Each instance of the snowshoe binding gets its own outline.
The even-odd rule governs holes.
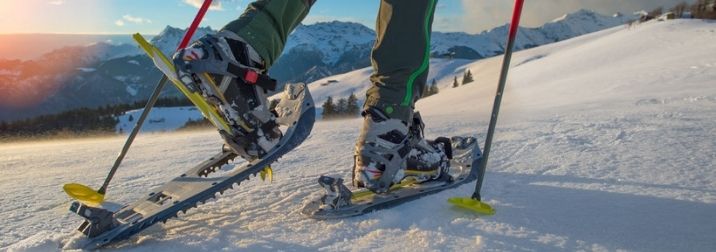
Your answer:
[[[353,177],[353,185],[357,187],[364,187],[376,193],[382,193],[387,192],[391,185],[398,183],[407,178],[411,178],[418,183],[439,178],[443,174],[448,172],[449,166],[449,161],[452,157],[451,143],[449,139],[442,137],[430,142],[424,139],[423,131],[425,126],[419,112],[415,112],[410,126],[400,120],[388,118],[379,109],[369,108],[364,113],[364,123],[363,130],[356,145],[355,161]]]
[[[230,148],[246,160],[253,160],[262,157],[278,143],[282,135],[277,122],[277,113],[270,108],[268,97],[269,93],[276,90],[277,83],[266,74],[266,70],[261,59],[253,48],[234,33],[227,31],[223,31],[213,35],[206,35],[188,47],[180,50],[173,57],[178,79],[190,90],[200,93],[206,101],[216,107],[219,112],[230,125],[232,129],[228,130],[220,129],[220,134]]]

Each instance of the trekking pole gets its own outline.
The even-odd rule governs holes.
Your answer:
[[[494,209],[481,201],[481,195],[480,193],[483,182],[494,133],[496,126],[500,106],[505,86],[516,36],[518,31],[521,14],[524,0],[515,0],[514,9],[509,31],[507,45],[504,57],[501,71],[497,90],[493,106],[491,117],[485,142],[484,151],[483,155],[477,167],[478,175],[475,189],[470,199],[464,198],[452,198],[448,201],[460,207],[468,208],[475,211],[487,214],[494,214]]]
[[[139,118],[136,123],[114,163],[102,186],[95,192],[90,188],[86,186],[74,183],[65,185],[64,188],[67,193],[71,197],[76,199],[99,204],[104,200],[104,196],[107,190],[109,184],[143,124],[149,113],[154,106],[160,94],[168,79],[164,74],[158,83]],[[201,6],[198,12],[178,46],[177,50],[181,49],[187,46],[213,0],[205,0]]]

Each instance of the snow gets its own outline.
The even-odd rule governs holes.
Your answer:
[[[348,22],[332,21],[334,22],[321,22],[310,25],[299,25],[296,29],[290,36],[286,43],[284,51],[287,52],[296,47],[303,47],[314,48],[318,51],[323,53],[323,62],[329,65],[335,64],[344,53],[359,46],[372,44],[375,37],[374,31],[360,24]]]
[[[124,82],[128,79],[127,78],[126,76],[119,75],[117,76],[113,76],[114,79],[120,81],[120,82]]]
[[[132,87],[134,86],[138,86],[136,85],[127,85],[125,89],[127,93],[131,95],[132,96],[136,96],[138,92],[136,88]]]
[[[368,67],[362,69],[343,74],[328,77],[309,83],[309,88],[316,104],[320,107],[330,95],[335,101],[341,98],[347,98],[352,92],[357,96],[361,105],[365,99],[364,93],[372,86],[369,79],[372,72],[372,68]],[[440,88],[446,88],[451,86],[453,82],[453,76],[457,76],[461,81],[463,72],[465,71],[462,67],[466,64],[473,61],[461,59],[450,60],[444,59],[431,59],[428,77],[428,84],[431,84],[434,78]],[[325,86],[329,81],[335,81]],[[322,111],[318,110],[319,116]]]
[[[251,180],[218,198],[165,223],[156,225],[107,250],[156,251],[282,250],[297,251],[333,250],[442,251],[575,251],[579,250],[602,251],[630,250],[647,251],[712,251],[716,249],[716,140],[716,43],[716,23],[697,20],[674,20],[665,22],[648,22],[628,29],[621,27],[515,53],[483,190],[483,198],[497,209],[496,216],[482,217],[450,207],[445,201],[450,197],[471,195],[474,184],[466,185],[385,210],[343,220],[317,221],[300,216],[300,207],[319,190],[315,178],[324,174],[349,177],[353,145],[361,120],[318,121],[309,140],[274,165],[274,183]],[[0,144],[0,217],[0,250],[56,250],[66,243],[81,219],[67,212],[69,201],[59,188],[64,183],[75,181],[98,187],[124,141],[124,136],[90,139]],[[220,150],[221,140],[214,130],[188,132],[142,134],[138,138],[109,188],[109,200],[128,203]],[[473,62],[444,62],[445,70],[434,65],[431,70],[440,85],[450,85],[453,74],[470,67],[476,82],[457,88],[442,88],[439,94],[417,102],[426,122],[426,136],[475,134],[484,139],[501,60],[497,57]],[[361,70],[330,78],[340,82],[326,86],[311,84],[318,97],[361,90],[369,71]]]
[[[638,17],[618,16],[607,16],[588,10],[580,10],[573,13],[567,14],[541,26],[542,27],[531,28],[519,27],[518,36],[515,42],[515,48],[519,50],[560,41],[582,35],[621,25],[628,21]],[[494,56],[503,52],[503,48],[509,27],[507,24],[476,34],[468,34],[457,32],[450,32],[446,33],[438,32],[434,32],[432,36],[431,52],[440,55],[448,53],[449,49],[456,46],[466,46],[483,56]]]
[[[77,70],[79,70],[79,71],[87,73],[96,71],[96,69],[94,68],[78,67]]]
[[[199,120],[203,118],[200,112],[194,107],[155,107],[150,112],[141,130],[143,132],[168,131],[172,131],[180,128],[185,125],[188,120]],[[128,134],[132,130],[144,109],[138,109],[129,111],[118,117],[119,122],[116,127],[117,132]],[[128,86],[127,91],[136,95],[136,90],[132,89]],[[134,90],[134,94],[130,92]],[[130,122],[130,116],[132,120]]]

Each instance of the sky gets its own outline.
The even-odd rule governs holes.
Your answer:
[[[112,34],[126,34],[138,32],[149,34],[157,34],[167,25],[178,27],[186,27],[194,17],[201,0],[17,0],[0,0],[0,34],[17,33]],[[433,29],[437,31],[462,31],[470,33],[477,33],[507,23],[510,17],[513,0],[443,0],[438,3],[435,15]],[[522,25],[530,27],[539,26],[565,14],[582,9],[590,9],[605,14],[612,14],[616,12],[630,13],[636,10],[650,10],[660,6],[671,7],[683,0],[527,0],[525,4]],[[336,20],[359,22],[373,29],[380,0],[318,0],[305,20],[304,24]],[[239,16],[250,1],[246,0],[214,0],[220,4],[214,6],[202,22],[202,26],[221,27]]]

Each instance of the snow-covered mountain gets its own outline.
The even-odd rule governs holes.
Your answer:
[[[127,34],[56,34],[52,33],[48,34],[41,34],[30,33],[26,34],[0,34],[0,58],[6,59],[31,60],[40,57],[49,52],[66,47],[81,46],[86,46],[98,43],[103,43],[116,45],[125,44],[133,45],[133,41],[131,35]]]
[[[166,26],[158,35],[154,37],[149,41],[167,55],[172,55],[176,50],[183,37],[186,32],[186,29],[182,29],[169,26]],[[217,31],[208,26],[206,27],[199,27],[195,32],[191,40],[193,41],[198,39],[207,34],[213,34]]]
[[[121,251],[233,251],[238,250],[337,251],[713,251],[716,245],[716,163],[714,133],[716,126],[716,23],[699,20],[679,20],[663,22],[648,22],[628,29],[619,27],[515,53],[482,192],[483,199],[497,209],[495,216],[481,216],[449,207],[447,198],[470,196],[475,184],[465,185],[392,208],[338,221],[315,221],[300,215],[300,206],[320,190],[315,178],[327,174],[350,180],[353,147],[362,120],[318,121],[306,142],[274,164],[274,183],[253,179],[200,206],[107,249]],[[70,240],[81,218],[67,211],[68,200],[60,188],[63,183],[78,182],[98,187],[125,140],[124,137],[0,144],[0,243],[0,251],[56,251]],[[222,141],[214,130],[190,132],[139,135],[109,188],[106,200],[125,203],[138,198],[219,151]],[[416,104],[426,123],[426,136],[453,135],[476,135],[484,139],[502,58],[492,58],[443,66],[448,73],[437,82],[449,83],[452,75],[471,68],[476,82],[456,88],[442,88],[439,94],[423,99]],[[358,87],[347,81],[365,78],[364,70],[333,77],[342,81],[320,88]],[[311,85],[315,93],[325,92]]]
[[[294,82],[309,82],[327,76],[342,73],[364,67],[370,64],[369,56],[375,35],[374,31],[358,23],[333,21],[306,25],[299,25],[289,37],[283,53],[270,71],[271,75],[280,80]]]
[[[369,57],[375,34],[373,30],[358,23],[334,21],[330,22],[321,22],[310,25],[300,25],[289,36],[282,55],[274,65],[270,73],[280,81],[309,82],[325,77],[369,66]],[[537,28],[521,28],[516,45],[518,50],[563,40],[623,24],[635,17],[621,15],[607,16],[588,10],[581,10],[565,15]],[[431,52],[434,57],[444,57],[448,55],[453,58],[476,59],[492,56],[502,53],[508,26],[504,25],[478,34],[470,34],[462,32],[445,33],[441,32],[433,32],[431,44]],[[152,42],[168,53],[172,52],[181,38],[184,30],[167,26]],[[201,28],[194,37],[213,32],[210,28]]]
[[[296,48],[306,48],[308,47],[318,49],[323,55],[323,62],[329,65],[336,65],[343,55],[359,47],[372,46],[373,41],[375,36],[375,32],[369,28],[357,23],[335,21],[331,22],[318,23],[311,25],[299,25],[290,36],[287,42],[285,51],[290,51]]]
[[[559,41],[624,24],[636,17],[620,15],[607,16],[588,10],[580,10],[573,13],[565,15],[539,27],[533,28],[520,27],[515,46],[517,50],[530,48]],[[452,55],[459,58],[477,59],[502,54],[509,26],[507,24],[477,34],[433,32],[431,53],[436,56],[443,55]]]

